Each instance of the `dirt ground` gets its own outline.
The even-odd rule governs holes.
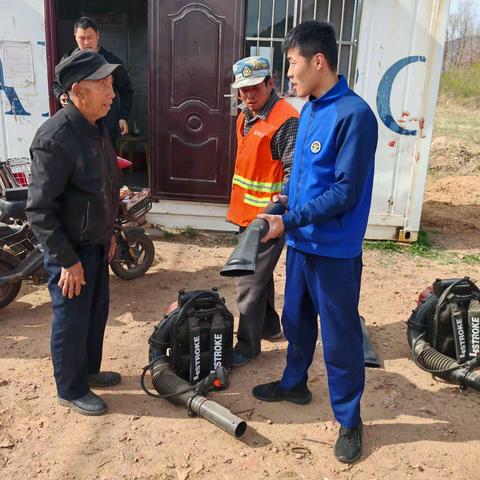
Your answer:
[[[419,293],[437,277],[469,276],[480,281],[480,224],[479,147],[474,141],[457,141],[437,135],[433,144],[431,170],[425,196],[423,224],[434,244],[436,255],[420,257],[406,251],[397,252],[370,248],[365,251],[361,311],[383,367],[368,370],[361,414],[365,423],[363,460],[349,467],[335,461],[331,451],[338,431],[330,409],[320,343],[310,373],[310,385],[314,398],[309,406],[261,403],[249,394],[253,385],[279,378],[284,366],[286,342],[264,343],[262,356],[232,373],[230,389],[211,396],[248,422],[249,428],[243,440],[237,440],[200,418],[189,418],[183,408],[145,396],[139,385],[139,375],[147,359],[147,338],[179,290],[218,286],[232,311],[236,313],[232,280],[219,277],[218,272],[231,251],[228,238],[201,234],[192,239],[182,234],[156,240],[156,262],[145,277],[129,283],[111,276],[111,313],[106,335],[103,368],[122,372],[123,383],[102,393],[110,408],[107,416],[87,418],[57,404],[49,354],[50,308],[46,287],[25,285],[16,301],[0,312],[0,477],[6,479],[108,479],[236,479],[244,476],[250,479],[473,479],[480,478],[478,463],[480,452],[480,392],[461,392],[457,387],[436,380],[416,367],[410,359],[405,324]],[[284,255],[276,272],[278,309],[282,307],[285,272]],[[469,161],[457,167],[466,150]]]

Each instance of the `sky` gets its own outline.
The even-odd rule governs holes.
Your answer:
[[[451,0],[450,3],[450,13],[454,13],[457,9],[459,4],[462,3],[462,0]],[[473,0],[473,4],[478,18],[480,18],[480,0]]]

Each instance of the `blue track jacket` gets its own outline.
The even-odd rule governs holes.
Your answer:
[[[307,102],[301,113],[290,180],[282,192],[289,195],[288,211],[282,216],[287,235],[287,245],[307,253],[336,258],[354,258],[361,254],[370,208],[374,173],[374,161],[378,135],[378,128],[376,118],[367,103],[349,88],[344,77],[340,75],[338,83],[321,97]]]

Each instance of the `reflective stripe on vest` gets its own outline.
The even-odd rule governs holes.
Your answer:
[[[271,195],[270,195],[266,197],[259,197],[252,195],[248,193],[245,193],[244,198],[244,203],[255,207],[264,208],[267,206],[271,199]]]
[[[271,194],[280,192],[282,187],[282,182],[278,182],[274,183],[270,182],[260,182],[247,179],[236,174],[233,178],[233,183],[245,189],[254,190],[258,192],[262,192],[271,193]]]

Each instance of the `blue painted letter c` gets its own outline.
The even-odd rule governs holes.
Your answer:
[[[396,77],[401,70],[408,65],[415,62],[426,62],[426,57],[422,56],[410,56],[399,60],[395,63],[386,71],[379,84],[377,96],[377,109],[380,118],[389,129],[396,133],[404,135],[417,135],[417,130],[411,130],[403,128],[396,122],[392,115],[390,103],[393,83]]]

